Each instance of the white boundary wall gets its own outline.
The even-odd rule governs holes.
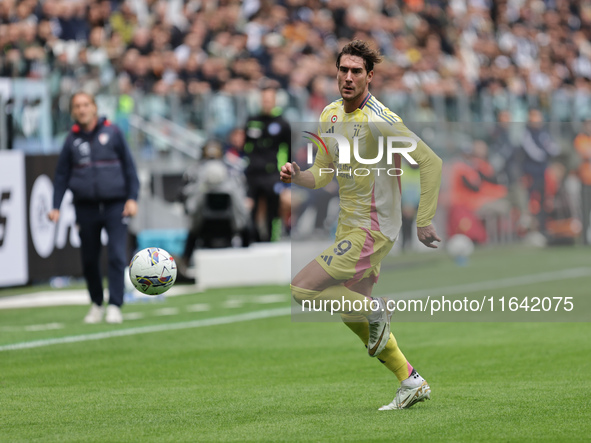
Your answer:
[[[291,280],[291,246],[289,242],[281,242],[277,243],[258,243],[245,248],[209,249],[202,249],[195,251],[193,259],[195,264],[195,274],[198,286],[202,289],[218,287],[229,287],[271,284],[289,284]]]

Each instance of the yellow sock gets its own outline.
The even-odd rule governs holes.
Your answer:
[[[399,381],[407,379],[412,371],[412,367],[397,345],[397,341],[392,333],[390,333],[390,337],[385,348],[377,357],[387,368],[395,374]]]
[[[369,339],[369,325],[367,320],[364,316],[356,314],[342,314],[341,316],[342,320],[346,326],[350,328],[355,334],[359,336],[366,347]]]
[[[377,357],[381,363],[396,375],[399,381],[401,381],[409,377],[413,368],[399,348],[396,340],[391,332],[390,337],[385,348]],[[355,334],[359,336],[363,343],[367,346],[369,335],[369,326],[367,321],[362,315],[344,314],[341,317],[346,326],[350,328]]]
[[[331,311],[335,313],[347,313],[354,312],[366,316],[372,313],[371,308],[371,303],[372,299],[364,296],[347,288],[343,285],[338,285],[332,286],[322,291],[316,291],[297,287],[292,285],[291,290],[293,296],[296,301],[306,307],[308,300],[314,308],[320,308],[324,311]]]

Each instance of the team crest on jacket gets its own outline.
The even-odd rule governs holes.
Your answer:
[[[101,145],[105,145],[108,143],[109,139],[109,134],[105,133],[102,133],[98,135],[98,141],[99,141]]]
[[[333,115],[331,118],[331,122],[334,123],[337,121],[337,115]]]

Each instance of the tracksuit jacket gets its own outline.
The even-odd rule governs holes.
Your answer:
[[[105,118],[101,116],[95,129],[89,133],[83,132],[77,124],[73,126],[64,143],[63,149],[60,154],[54,180],[54,191],[53,208],[59,208],[65,192],[68,188],[72,191],[74,198],[74,204],[132,199],[137,200],[139,189],[139,181],[131,154],[123,135],[118,127],[112,124]]]

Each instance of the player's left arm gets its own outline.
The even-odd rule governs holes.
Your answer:
[[[427,226],[431,223],[436,211],[441,179],[442,167],[442,161],[422,140],[418,139],[416,149],[409,154],[419,164],[421,192],[419,207],[417,213],[417,227],[423,227]]]
[[[416,218],[417,230],[417,234],[420,241],[428,247],[433,248],[437,248],[433,241],[441,241],[432,223],[436,211],[440,186],[442,169],[442,160],[421,140],[417,138],[417,148],[409,154],[419,165],[421,194]]]
[[[398,116],[390,111],[387,111],[387,115],[391,115],[398,122],[388,127],[388,134],[382,135],[393,135],[410,137],[417,141],[417,146],[409,155],[418,163],[420,172],[420,185],[421,191],[419,205],[416,218],[417,234],[420,241],[428,247],[433,248],[437,248],[433,241],[441,241],[432,223],[436,211],[440,186],[442,169],[442,160],[434,153],[430,147],[404,125]]]

